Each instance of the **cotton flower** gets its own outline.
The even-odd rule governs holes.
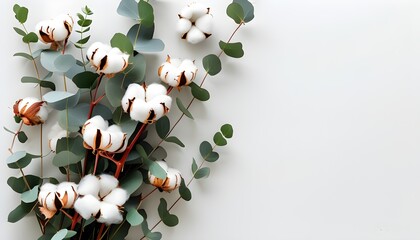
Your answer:
[[[47,183],[41,186],[38,196],[39,208],[41,213],[48,219],[52,218],[56,213],[58,211],[62,209],[67,209],[72,208],[78,196],[77,187],[76,183],[68,182],[63,182],[58,185],[50,184],[52,183]]]
[[[128,65],[128,61],[129,55],[124,53],[118,48],[113,48],[110,46],[99,42],[95,42],[88,48],[87,53],[87,57],[93,67],[95,68],[97,72],[105,74],[109,77],[111,77],[115,74],[124,71]]]
[[[121,153],[126,149],[127,145],[126,133],[123,133],[120,127],[116,125],[108,126],[108,122],[107,122],[99,115],[98,115],[86,121],[83,126],[82,131],[84,143],[85,148],[90,149],[101,151],[105,151],[115,153]]]
[[[172,99],[169,95],[168,97],[166,88],[162,85],[154,83],[148,86],[136,84],[133,83],[129,85],[122,99],[122,107],[125,113],[129,113],[131,118],[134,120],[149,124],[153,123],[163,116],[169,112],[172,103]]]
[[[47,120],[48,116],[48,112],[45,106],[44,107],[44,102],[36,98],[32,97],[26,97],[15,102],[14,106],[13,107],[14,114],[22,119],[23,123],[27,125],[37,125],[42,124]]]
[[[76,201],[74,205],[75,210],[85,219],[93,217],[100,223],[104,223],[108,225],[121,223],[123,219],[121,212],[122,207],[129,198],[127,191],[118,187],[119,182],[113,175],[103,174],[99,176],[87,175],[81,179],[78,189],[80,196]]]
[[[50,149],[54,152],[56,152],[57,142],[59,139],[67,137],[67,131],[60,126],[57,121],[51,128],[48,134],[48,142]]]
[[[198,3],[194,3],[187,6],[182,10],[180,14],[178,14],[179,18],[177,27],[177,31],[181,34],[181,38],[184,39],[193,44],[196,44],[206,39],[211,36],[212,28],[212,23],[213,17],[210,13],[210,8],[204,6]]]
[[[72,31],[74,22],[71,16],[67,14],[62,14],[53,19],[39,22],[36,26],[36,32],[38,35],[40,40],[45,43],[52,43],[52,48],[55,49],[60,45],[65,46]]]
[[[181,182],[181,176],[180,172],[176,169],[168,167],[167,163],[164,161],[156,161],[156,163],[160,165],[160,166],[166,173],[166,178],[164,179],[159,178],[155,176],[149,171],[148,174],[148,178],[150,183],[154,186],[164,191],[169,192],[178,188]]]
[[[173,87],[179,87],[183,86],[188,85],[195,79],[198,69],[193,60],[186,59],[182,60],[180,59],[176,59],[172,58],[168,55],[165,63],[160,66],[158,70],[158,74],[161,80],[169,85]]]

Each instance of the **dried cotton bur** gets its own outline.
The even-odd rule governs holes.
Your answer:
[[[15,102],[13,109],[15,116],[20,117],[25,125],[37,125],[42,124],[47,120],[48,116],[48,111],[46,107],[44,106],[44,102],[36,98],[32,97],[26,97]]]
[[[62,14],[53,19],[39,22],[36,26],[36,32],[38,36],[41,41],[47,44],[51,44],[51,49],[56,50],[60,47],[65,47],[72,31],[74,22],[72,17],[67,14]]]
[[[181,182],[181,174],[179,170],[172,168],[169,167],[165,161],[156,161],[156,163],[160,165],[160,166],[166,173],[166,178],[164,179],[159,178],[155,176],[149,171],[148,174],[148,178],[150,183],[154,186],[163,191],[169,192],[176,189],[180,186]]]
[[[172,98],[167,95],[167,90],[163,85],[154,83],[147,86],[133,83],[129,85],[122,99],[122,107],[125,112],[130,114],[131,119],[141,122],[145,124],[150,124],[156,122],[160,118],[168,113],[171,107],[172,102]]]
[[[186,39],[189,43],[196,44],[206,39],[212,35],[212,27],[213,17],[210,13],[210,8],[198,3],[192,3],[181,10],[181,14],[178,14],[179,18],[177,26],[177,30],[180,35],[182,39]]]
[[[165,63],[160,66],[158,70],[158,75],[162,81],[166,83],[170,86],[179,88],[183,86],[187,86],[195,79],[198,69],[193,60],[186,59],[182,60],[183,59],[172,58],[168,55]]]

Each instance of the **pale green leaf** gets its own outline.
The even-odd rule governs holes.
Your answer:
[[[222,49],[225,54],[231,57],[238,58],[239,58],[243,57],[244,53],[242,46],[242,43],[238,42],[234,43],[228,43],[221,41],[219,43],[219,47]]]
[[[209,54],[203,58],[202,63],[204,68],[209,75],[213,76],[219,73],[222,69],[221,61],[219,57],[217,55],[213,54]]]
[[[27,203],[31,203],[37,200],[38,196],[39,186],[38,184],[31,189],[21,194],[21,198],[22,202]]]
[[[128,37],[121,33],[116,33],[111,40],[111,46],[119,48],[121,51],[126,53],[130,55],[133,53],[133,45]]]

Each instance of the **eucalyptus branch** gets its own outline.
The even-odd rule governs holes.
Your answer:
[[[19,132],[21,132],[23,125],[23,121],[22,121],[18,129],[14,134],[11,145],[8,150],[9,150],[10,153],[13,154],[13,150],[16,139],[18,136]]]

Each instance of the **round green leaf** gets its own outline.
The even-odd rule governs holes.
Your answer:
[[[124,91],[122,88],[122,82],[117,78],[111,78],[106,82],[105,89],[106,95],[109,101],[113,107],[117,107],[121,106],[121,99],[122,99],[124,95]]]
[[[142,185],[143,181],[143,176],[141,172],[139,171],[131,171],[130,173],[121,180],[121,188],[125,189],[130,196],[133,193]]]
[[[194,178],[199,179],[203,178],[207,178],[209,176],[210,172],[210,168],[206,167],[204,167],[199,169],[195,172],[194,177]]]
[[[209,75],[213,76],[217,74],[221,71],[222,67],[220,58],[217,55],[213,54],[208,54],[210,55],[205,56],[202,61],[203,65],[204,68]]]
[[[184,114],[191,119],[194,119],[192,115],[188,109],[184,106],[181,100],[180,100],[177,96],[176,101],[178,107],[183,113]]]
[[[23,42],[28,43],[32,43],[30,42],[34,43],[38,42],[38,36],[33,32],[29,32],[31,33],[26,34],[22,39]]]
[[[157,121],[155,125],[156,131],[158,135],[161,139],[165,139],[170,130],[170,121],[168,117],[167,116],[163,116]]]
[[[7,179],[7,183],[15,192],[19,193],[22,193],[26,191],[30,190],[26,185],[24,177],[23,176],[19,178],[13,177],[9,177],[8,181]],[[34,175],[26,175],[25,178],[31,188],[32,188],[37,185],[39,185],[42,181],[43,180],[39,177]]]
[[[25,151],[19,151],[14,153],[6,159],[6,163],[9,164],[15,163],[24,158],[27,154]]]
[[[111,40],[111,46],[119,48],[121,51],[131,55],[133,52],[133,45],[128,37],[121,33],[116,33]]]
[[[23,24],[24,23],[27,21],[28,13],[29,12],[27,8],[26,7],[22,7],[17,4],[15,4],[13,8],[13,9],[15,13],[15,17],[19,22]]]
[[[139,16],[141,23],[142,24],[146,26],[150,26],[154,24],[154,18],[153,7],[147,2],[143,0],[140,0],[138,4],[138,10]]]
[[[21,198],[22,202],[29,203],[31,203],[37,200],[38,196],[39,189],[39,185],[36,185],[31,189],[23,193],[22,192]]]
[[[227,141],[226,140],[222,134],[223,133],[218,132],[216,133],[215,134],[213,138],[214,143],[218,146],[223,146],[227,145]]]
[[[75,107],[78,102],[80,98],[80,91],[76,92],[78,93],[73,93],[61,91],[52,91],[43,95],[43,98],[48,104],[50,106],[57,110],[65,110],[66,108],[70,108]]]
[[[179,193],[182,198],[187,201],[190,201],[192,199],[192,195],[190,190],[188,188],[185,183],[185,181],[182,177],[181,179],[181,183],[179,189]]]
[[[176,226],[179,222],[179,220],[177,216],[173,214],[169,213],[169,212],[167,209],[167,203],[165,199],[161,197],[160,202],[160,203],[158,207],[158,212],[161,219],[164,224],[170,227]]]
[[[79,88],[85,88],[90,89],[95,81],[98,79],[99,75],[96,73],[88,71],[84,71],[75,75],[72,79],[72,80],[76,85]]]
[[[206,159],[208,156],[213,150],[213,148],[211,144],[207,141],[203,141],[200,145],[199,150],[200,148],[200,153],[203,159]]]
[[[247,0],[233,0],[234,3],[238,3],[242,7],[244,14],[244,22],[247,23],[251,21],[254,17],[254,7],[252,3]]]
[[[121,1],[117,9],[117,13],[123,16],[134,19],[139,19],[139,14],[137,4],[138,3],[134,0],[121,0]]]
[[[127,212],[126,219],[130,224],[132,226],[137,226],[141,224],[144,220],[143,216],[139,214],[139,212],[134,208],[129,208]]]
[[[130,56],[128,62],[129,60],[129,67],[124,71],[126,74],[126,79],[129,79],[136,83],[140,83],[144,82],[145,77],[146,73],[146,60],[143,54],[137,54],[134,56]]]
[[[219,154],[216,152],[211,152],[207,157],[205,160],[208,162],[214,162],[218,160],[219,158]]]
[[[24,143],[28,140],[28,138],[26,134],[24,133],[26,132],[20,131],[18,134],[18,138],[19,142]]]
[[[79,156],[69,151],[63,151],[55,155],[52,162],[54,166],[59,167],[63,167],[80,162],[83,158],[83,156]]]
[[[229,139],[230,138],[232,138],[233,134],[233,129],[232,125],[228,124],[224,124],[221,128],[221,133],[222,131],[223,136]]]
[[[244,11],[241,5],[237,3],[233,2],[234,3],[229,4],[226,11],[227,15],[235,21],[235,23],[240,24],[244,19]]]
[[[13,223],[17,222],[27,215],[32,210],[36,203],[23,203],[23,202],[8,214],[8,222]]]
[[[193,96],[197,99],[201,101],[206,101],[210,99],[210,95],[208,91],[206,89],[202,88],[195,83],[193,82],[188,85],[191,89],[191,92]]]
[[[243,57],[244,53],[242,46],[242,43],[239,42],[235,43],[226,43],[222,41],[220,41],[219,44],[220,47],[226,55],[231,56],[229,57],[239,58]]]
[[[62,229],[56,233],[52,238],[51,240],[58,240],[67,239],[72,237],[76,235],[77,233],[78,232],[68,230],[66,229]]]

